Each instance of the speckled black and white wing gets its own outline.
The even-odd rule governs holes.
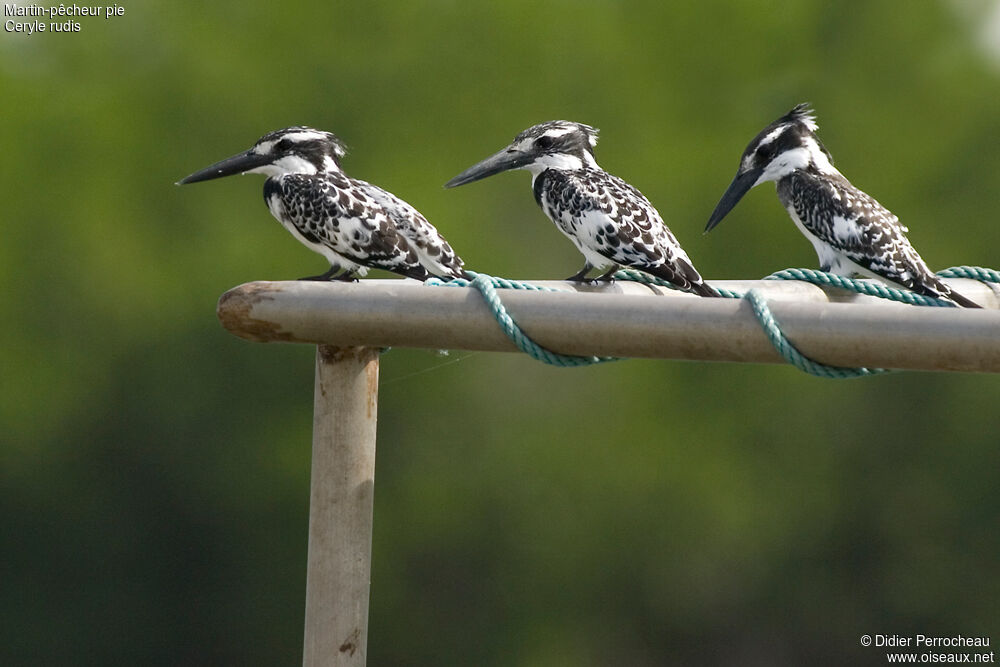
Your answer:
[[[382,204],[367,191],[340,172],[324,172],[317,174],[287,174],[271,178],[265,182],[264,197],[273,215],[303,244],[327,258],[332,266],[364,276],[369,268],[378,268],[421,280],[429,277],[415,249],[399,231]]]
[[[958,302],[969,301],[952,290],[933,274],[906,237],[907,228],[890,212],[869,195],[853,186],[841,176],[818,175],[806,170],[798,170],[778,181],[777,188],[779,198],[800,230],[812,243],[817,253],[822,270],[849,277],[856,273],[885,279],[921,294]]]
[[[444,278],[461,278],[467,276],[463,268],[464,262],[434,226],[412,206],[393,194],[372,184],[355,179],[350,180],[383,207],[397,231],[407,239],[416,252],[422,265],[430,274]]]
[[[583,254],[588,263],[599,269],[616,265],[636,269],[663,279],[679,287],[707,296],[718,296],[714,289],[706,285],[686,253],[663,222],[657,211],[639,190],[619,178],[601,170],[584,168],[577,170],[547,169],[537,177],[533,185],[536,199],[546,214]]]

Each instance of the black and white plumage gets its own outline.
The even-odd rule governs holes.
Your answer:
[[[737,174],[710,217],[706,231],[714,228],[752,187],[768,181],[776,181],[777,195],[795,224],[815,248],[822,270],[846,277],[858,274],[881,279],[927,296],[940,298],[964,307],[977,308],[977,304],[953,290],[934,275],[904,235],[909,230],[891,213],[870,196],[852,185],[833,165],[833,158],[816,135],[817,125],[812,111],[806,104],[800,104],[765,128],[749,143],[742,156]]]
[[[462,261],[435,228],[414,208],[394,195],[374,185],[345,175],[339,164],[346,151],[344,144],[332,133],[300,126],[274,131],[260,138],[249,150],[216,163],[185,178],[179,184],[192,183],[240,173],[261,173],[268,176],[264,186],[264,199],[273,216],[302,244],[325,257],[330,263],[329,272],[304,279],[317,280],[353,280],[355,274],[364,276],[370,268],[382,269],[420,280],[433,276],[444,278],[466,277]]]
[[[506,170],[525,169],[531,172],[534,195],[542,210],[573,243],[585,258],[584,268],[568,280],[584,281],[587,273],[594,268],[604,271],[596,280],[611,281],[615,271],[622,267],[638,269],[702,296],[719,296],[717,292],[705,283],[652,204],[633,186],[601,169],[596,162],[593,151],[597,141],[597,130],[587,125],[566,121],[550,121],[529,128],[518,135],[511,145],[468,169],[448,182],[446,188],[463,185]]]

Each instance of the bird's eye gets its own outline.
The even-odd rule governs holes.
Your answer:
[[[760,146],[756,152],[759,158],[765,160],[769,160],[773,157],[775,148],[772,142],[764,145]]]
[[[554,139],[550,136],[544,135],[535,140],[535,145],[539,148],[543,149],[547,149],[551,148],[554,144]]]
[[[292,142],[288,139],[282,139],[275,146],[276,150],[283,152],[289,150],[292,146]]]

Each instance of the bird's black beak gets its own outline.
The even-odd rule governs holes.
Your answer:
[[[175,183],[180,185],[215,179],[236,174],[241,174],[270,162],[272,158],[247,151],[223,160],[192,174]]]
[[[534,159],[532,155],[512,148],[506,148],[472,166],[453,178],[444,185],[447,189],[476,181],[501,172],[522,167],[528,164]]]
[[[755,185],[763,170],[762,168],[757,168],[737,174],[721,198],[710,218],[705,229],[706,234],[721,222],[724,217],[728,214],[748,191]]]

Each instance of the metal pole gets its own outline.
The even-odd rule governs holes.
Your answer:
[[[366,664],[372,532],[379,351],[369,347],[337,347],[319,345],[317,349],[314,412],[304,649],[304,667],[333,666],[361,667]]]

